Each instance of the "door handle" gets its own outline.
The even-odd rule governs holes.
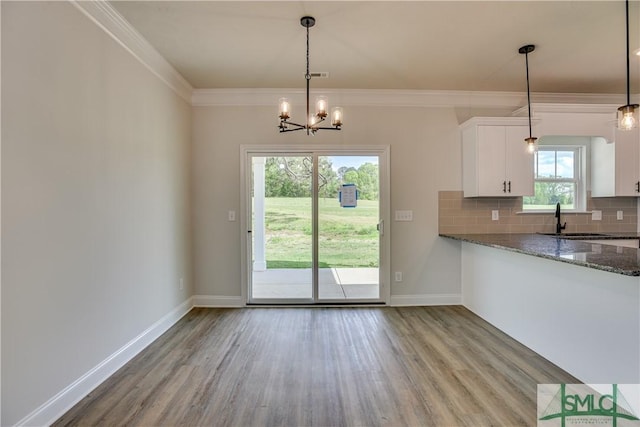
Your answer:
[[[384,235],[384,222],[385,221],[381,220],[380,221],[377,225],[377,229],[380,235]]]

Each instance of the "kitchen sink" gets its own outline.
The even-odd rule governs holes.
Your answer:
[[[574,233],[537,233],[539,234],[551,236],[562,237],[573,237],[571,238],[580,237],[598,237],[596,236],[605,237],[609,235],[600,233],[580,232],[576,232]]]

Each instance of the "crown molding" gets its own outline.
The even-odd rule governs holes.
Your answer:
[[[106,0],[67,0],[128,51],[162,81],[186,101],[190,103],[193,88],[163,56],[123,17]]]
[[[601,114],[612,115],[614,119],[620,104],[604,103],[595,104],[557,103],[532,103],[531,108],[532,116],[548,113],[569,113],[574,114],[578,113],[583,114]],[[526,105],[521,108],[513,112],[513,116],[527,116],[529,112]]]
[[[345,106],[417,107],[513,108],[514,110],[523,106],[527,103],[526,93],[518,92],[443,91],[415,90],[405,90],[321,89],[310,90],[312,95],[322,94],[331,98],[333,104]],[[193,106],[201,107],[216,106],[276,106],[280,97],[288,97],[295,103],[304,104],[306,92],[302,89],[195,89],[192,93],[191,102]],[[538,105],[565,104],[613,104],[620,101],[621,94],[569,94],[535,93],[531,96],[539,101]]]
[[[245,89],[194,89],[189,83],[126,19],[105,0],[67,0],[72,4],[128,51],[162,81],[182,98],[196,107],[217,106],[276,106],[279,98],[285,96],[290,98],[295,104],[304,104],[306,94],[304,89],[281,89],[267,88]],[[440,91],[431,90],[358,89],[312,89],[310,93],[330,96],[334,104],[346,106],[417,107],[492,108],[511,108],[515,110],[527,104],[526,93],[518,92]],[[623,99],[621,94],[577,94],[531,93],[537,104],[622,104]],[[636,94],[634,98],[640,98],[640,94]]]

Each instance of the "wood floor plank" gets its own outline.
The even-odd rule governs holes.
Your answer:
[[[500,426],[535,425],[536,385],[540,383],[576,383],[576,379],[460,306],[435,307],[194,309],[166,333],[59,419],[54,425],[213,426]]]

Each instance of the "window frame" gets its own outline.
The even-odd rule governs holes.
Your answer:
[[[534,193],[537,182],[559,183],[568,183],[573,184],[575,189],[574,196],[574,209],[562,208],[566,212],[585,212],[586,206],[586,176],[587,176],[585,156],[586,146],[582,145],[563,145],[551,144],[549,145],[540,145],[537,149],[532,161],[534,162]],[[558,160],[557,155],[558,152],[573,152],[574,163],[573,166],[573,178],[538,178],[538,151],[546,151],[555,152],[555,160],[554,165],[557,171]],[[523,212],[530,213],[540,212],[541,213],[554,212],[555,208],[543,209],[527,209],[523,196],[522,208]]]

